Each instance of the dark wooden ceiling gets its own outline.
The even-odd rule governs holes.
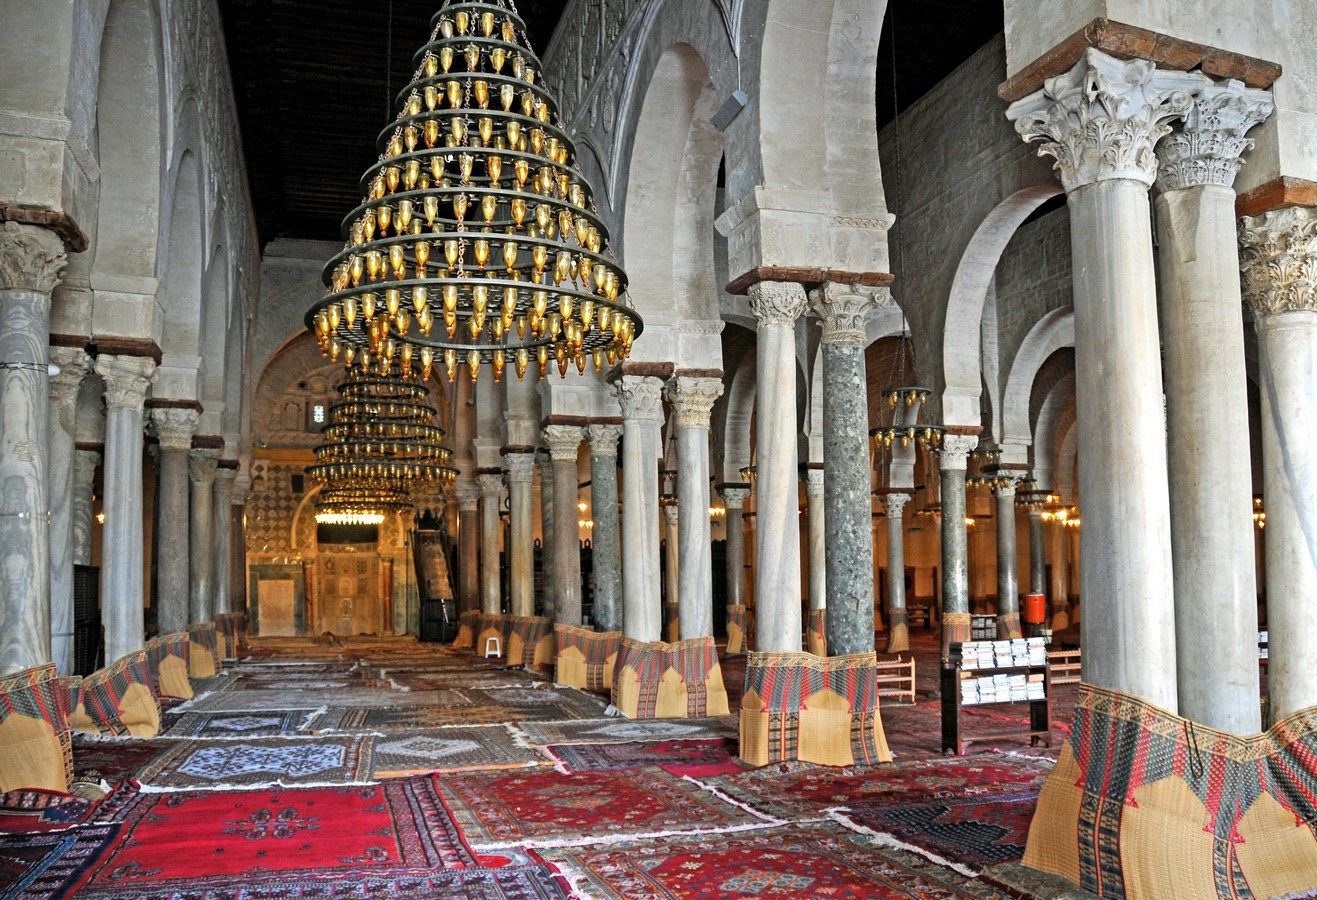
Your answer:
[[[277,237],[339,240],[341,219],[360,202],[359,177],[377,157],[376,135],[395,114],[394,97],[411,79],[414,52],[428,39],[431,17],[442,4],[438,0],[220,0],[261,245]],[[893,118],[893,45],[897,108],[905,109],[1002,28],[1002,0],[889,0],[878,65],[878,114],[881,125]],[[544,51],[560,18],[565,0],[518,0],[517,6],[528,27],[533,48]]]

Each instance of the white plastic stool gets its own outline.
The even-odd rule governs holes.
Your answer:
[[[498,658],[502,656],[501,647],[501,638],[498,636],[488,636],[485,641],[484,658]]]

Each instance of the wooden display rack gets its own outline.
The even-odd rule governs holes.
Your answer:
[[[942,729],[942,753],[953,750],[957,756],[964,755],[964,747],[972,742],[992,741],[1028,737],[1032,746],[1041,742],[1051,747],[1050,722],[1051,674],[1049,665],[997,667],[963,669],[961,643],[953,643],[950,647],[950,656],[941,673]],[[1044,696],[1042,700],[1021,700],[988,702],[971,705],[988,707],[1029,703],[1029,727],[1020,729],[965,737],[962,733],[960,717],[962,707],[961,676],[964,671],[976,676],[1007,674],[1043,674]]]

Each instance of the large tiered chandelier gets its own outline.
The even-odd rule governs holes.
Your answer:
[[[375,359],[428,373],[440,363],[451,381],[463,363],[474,380],[486,364],[498,380],[510,362],[520,379],[534,362],[542,379],[553,361],[562,376],[573,363],[582,373],[590,362],[597,370],[626,358],[643,324],[625,296],[627,277],[609,252],[607,231],[593,202],[591,188],[575,166],[573,145],[555,118],[555,102],[542,82],[541,64],[528,45],[524,24],[511,1],[446,2],[433,19],[431,38],[418,52],[415,78],[399,95],[401,114],[378,138],[382,156],[362,177],[363,202],[344,221],[345,248],[325,266],[326,295],[309,310],[306,320],[326,357],[366,367]]]
[[[387,513],[412,508],[412,493],[444,487],[455,479],[456,471],[448,465],[452,451],[443,445],[444,430],[433,423],[434,412],[427,400],[430,390],[409,370],[395,366],[381,369],[378,363],[370,369],[352,368],[339,390],[339,400],[331,406],[323,433],[324,442],[315,449],[316,464],[307,469],[311,479],[323,487],[317,505],[317,521],[323,524],[379,524]]]

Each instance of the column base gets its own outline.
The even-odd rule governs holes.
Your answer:
[[[190,644],[189,653],[189,674],[191,678],[211,678],[224,671],[219,651],[216,628],[213,624],[195,625],[189,627],[187,633]]]
[[[679,604],[670,603],[665,605],[665,631],[667,642],[674,643],[680,640],[679,615]]]
[[[997,620],[998,639],[1002,640],[1021,639],[1023,635],[1019,612],[999,614]]]
[[[534,672],[547,672],[553,670],[556,648],[554,633],[554,623],[546,617],[526,616],[507,616],[510,630],[506,651],[507,666],[521,666]]]
[[[737,605],[728,605],[726,618],[727,644],[724,655],[744,655],[748,647],[748,637],[752,632],[752,614],[745,606]]]
[[[459,615],[459,625],[457,633],[450,646],[455,649],[467,649],[475,647],[475,632],[480,612],[475,610],[469,610]]]
[[[554,625],[556,641],[556,666],[554,679],[555,685],[574,687],[582,690],[610,695],[616,663],[622,639],[622,631],[598,632],[581,626]]]
[[[826,609],[809,609],[806,630],[806,648],[809,653],[822,657],[827,657],[826,618]]]
[[[1317,813],[1317,804],[1300,783],[1317,781],[1317,712],[1309,710],[1290,716],[1262,735],[1240,737],[1186,720],[1135,697],[1082,683],[1071,733],[1042,789],[1028,839],[1023,865],[1062,877],[1100,896],[1161,897],[1307,896],[1317,885],[1317,838],[1309,824]],[[1134,747],[1142,748],[1137,762],[1128,753]]]
[[[944,612],[942,618],[942,654],[945,659],[949,655],[951,643],[963,643],[972,640],[972,618],[970,613],[960,613]]]
[[[885,653],[894,653],[905,652],[909,650],[909,640],[908,611],[904,608],[889,611],[889,625],[888,641]]]
[[[611,693],[612,704],[621,715],[635,719],[672,718],[699,718],[730,715],[729,706],[713,637],[706,637],[674,642],[642,642],[623,637],[617,659]]]
[[[807,653],[754,653],[749,656],[740,716],[740,759],[756,767],[775,762],[798,760],[836,766],[890,762],[892,758],[882,726],[877,683],[876,653],[823,658]]]

